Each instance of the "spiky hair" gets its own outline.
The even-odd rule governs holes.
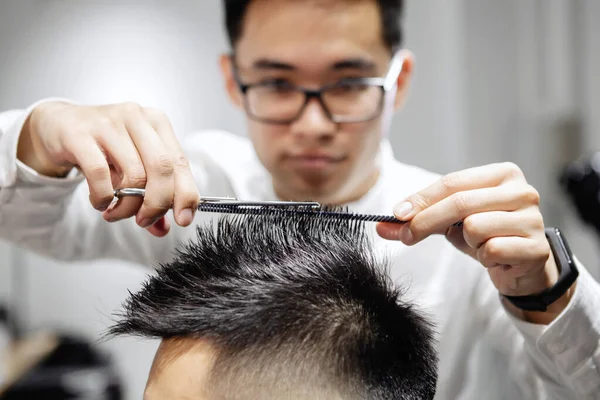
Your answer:
[[[172,262],[160,265],[155,276],[150,277],[139,292],[132,294],[125,303],[121,319],[109,330],[110,334],[124,334],[158,338],[198,338],[214,345],[219,355],[214,368],[214,390],[227,390],[267,398],[260,388],[270,387],[272,397],[278,384],[287,393],[303,391],[308,385],[325,397],[351,399],[433,399],[437,377],[437,360],[431,327],[428,321],[414,306],[401,300],[402,290],[389,279],[386,260],[375,255],[363,222],[327,220],[309,216],[292,217],[274,211],[268,214],[219,219],[216,223],[197,227],[197,239],[181,246]]]

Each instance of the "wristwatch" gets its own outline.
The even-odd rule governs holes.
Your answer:
[[[551,287],[538,294],[523,296],[511,296],[503,295],[507,300],[520,309],[528,311],[546,311],[548,306],[565,294],[578,277],[579,273],[574,262],[570,248],[566,240],[559,229],[555,227],[549,227],[544,230],[548,240],[560,274],[556,283]]]

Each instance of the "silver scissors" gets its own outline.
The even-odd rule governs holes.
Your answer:
[[[225,204],[233,206],[255,206],[259,207],[264,206],[287,207],[297,208],[300,207],[305,207],[311,209],[321,209],[321,204],[317,202],[303,202],[281,201],[248,201],[240,200],[234,197],[212,197],[202,196],[199,205],[208,204]],[[141,197],[145,197],[145,189],[141,188],[121,188],[114,191],[114,196],[119,199],[128,196]]]

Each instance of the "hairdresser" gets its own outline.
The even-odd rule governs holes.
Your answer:
[[[131,103],[90,106],[63,99],[45,99],[25,109],[0,113],[0,237],[52,258],[71,261],[112,257],[152,266],[169,259],[177,243],[194,235],[193,223],[207,216],[194,211],[201,196],[233,196],[247,200],[314,200],[328,204],[343,204],[360,213],[394,214],[408,224],[377,224],[377,245],[386,244],[394,253],[392,274],[410,279],[417,300],[433,314],[439,334],[440,372],[437,399],[600,399],[600,287],[570,252],[560,232],[544,225],[537,193],[517,166],[510,163],[489,164],[441,176],[396,161],[386,136],[393,112],[401,108],[406,98],[414,67],[412,54],[401,46],[402,1],[341,1],[231,0],[225,2],[226,26],[233,51],[219,60],[226,90],[232,102],[247,116],[247,138],[223,132],[199,133],[185,146],[178,142],[166,114]],[[124,198],[111,207],[114,189],[123,187],[146,188],[145,198]],[[464,221],[463,227],[451,227],[456,221]]]

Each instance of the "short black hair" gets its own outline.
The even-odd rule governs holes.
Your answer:
[[[379,6],[381,18],[381,24],[383,35],[383,40],[393,53],[402,46],[403,37],[402,20],[404,9],[404,0],[376,0]],[[226,29],[229,41],[231,47],[234,48],[243,31],[243,21],[248,7],[252,0],[223,0],[223,4]]]
[[[437,380],[437,358],[433,328],[427,317],[412,304],[401,300],[403,289],[392,282],[388,274],[389,259],[374,252],[370,237],[361,222],[329,220],[310,216],[279,214],[275,211],[268,215],[223,217],[197,228],[197,239],[179,247],[172,262],[160,265],[156,273],[145,282],[141,290],[127,298],[120,320],[109,329],[109,335],[124,334],[154,338],[196,338],[210,341],[218,351],[213,384],[215,390],[233,391],[241,398],[270,398],[280,384],[293,391],[308,385],[327,398],[416,400],[433,399]],[[250,397],[240,397],[238,393],[253,391]],[[267,387],[271,395],[255,391]],[[238,379],[237,374],[244,375],[248,380]],[[337,396],[329,395],[331,388]]]

